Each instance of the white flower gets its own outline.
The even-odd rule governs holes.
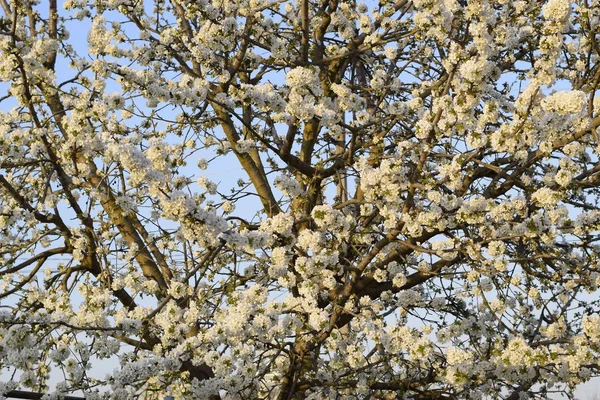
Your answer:
[[[541,103],[542,109],[547,112],[554,112],[560,115],[575,114],[579,113],[585,110],[587,102],[587,97],[585,93],[581,91],[565,91],[554,93],[544,98]]]
[[[282,174],[275,178],[274,183],[275,187],[282,191],[285,195],[292,198],[301,195],[303,191],[299,183],[295,179],[290,176],[286,174]]]
[[[493,283],[488,277],[481,279],[479,286],[483,292],[488,292],[492,290],[493,288]]]
[[[287,273],[288,263],[290,258],[287,254],[287,250],[283,247],[277,247],[272,250],[271,255],[271,259],[269,264],[268,271],[269,276],[276,279],[283,276]]]
[[[538,204],[542,206],[553,206],[557,205],[557,203],[562,197],[559,193],[547,187],[542,187],[532,194],[531,199]]]
[[[571,0],[549,0],[542,8],[542,12],[544,19],[549,20],[555,20],[562,21],[567,19],[571,11]]]
[[[287,236],[291,235],[294,222],[293,216],[283,213],[279,214],[266,220],[261,224],[260,229],[261,231],[272,234],[277,234]]]
[[[407,278],[405,274],[403,273],[398,273],[393,277],[392,282],[393,286],[399,288],[403,287],[406,283],[407,282]]]
[[[181,298],[185,296],[188,288],[188,286],[181,282],[177,282],[173,281],[170,286],[168,292],[169,295],[175,299],[177,299]]]
[[[207,178],[203,176],[197,179],[197,181],[198,185],[203,189],[207,191],[208,193],[212,195],[216,194],[217,188],[217,184],[211,181]]]
[[[137,212],[137,205],[135,201],[135,200],[128,196],[119,196],[115,198],[118,205],[119,205],[125,215],[129,215]]]
[[[449,365],[453,365],[469,363],[474,359],[472,354],[468,352],[455,347],[450,347],[447,351],[447,361]]]
[[[206,170],[207,166],[208,168],[208,163],[205,158],[200,158],[199,160],[198,158],[197,164],[198,168],[202,170]]]
[[[563,169],[559,170],[554,177],[554,178],[557,184],[563,187],[566,187],[571,183],[572,179],[572,174],[568,171]]]
[[[98,15],[94,17],[92,23],[91,28],[88,35],[88,40],[89,50],[90,54],[102,54],[110,43],[111,39],[111,33],[106,29],[105,25],[106,21],[104,17]]]
[[[501,358],[507,365],[514,366],[524,366],[529,365],[529,359],[531,355],[532,350],[525,341],[522,337],[517,337],[510,340],[507,346],[503,349],[502,353]]]
[[[228,214],[232,213],[235,209],[235,204],[230,201],[225,201],[222,205],[222,209],[224,213]]]
[[[341,231],[349,229],[349,224],[345,217],[341,211],[335,209],[329,205],[321,205],[313,208],[311,215],[317,225],[318,226],[323,229],[328,229],[334,231],[341,230]]]
[[[566,331],[566,325],[564,321],[565,320],[561,318],[558,322],[555,322],[551,324],[544,328],[540,329],[543,335],[549,338],[556,338],[560,337],[564,335]]]
[[[493,241],[489,243],[487,252],[490,256],[495,258],[501,256],[505,251],[505,246],[504,242],[500,241]]]
[[[238,153],[248,153],[253,146],[254,146],[254,141],[253,141],[249,139],[245,139],[243,140],[239,140],[236,144],[236,149]]]
[[[296,67],[288,72],[286,76],[286,82],[290,88],[294,89],[305,88],[310,90],[314,96],[318,96],[322,94],[321,84],[317,70],[312,68],[300,67]]]
[[[582,324],[583,329],[585,333],[588,337],[594,341],[600,341],[600,316],[596,315],[592,316],[593,315],[587,315],[583,317]]]
[[[365,105],[365,100],[361,97],[355,93],[349,88],[342,84],[332,84],[331,89],[337,96],[336,100],[338,103],[341,110],[358,112],[363,109]]]
[[[540,294],[538,289],[535,287],[531,287],[528,291],[527,295],[532,299],[536,299],[539,298]]]
[[[418,303],[421,301],[422,297],[420,293],[413,289],[408,289],[403,291],[398,294],[398,305],[405,308]]]
[[[397,56],[397,48],[392,46],[386,46],[384,50],[385,50],[385,57],[391,60],[395,59]]]

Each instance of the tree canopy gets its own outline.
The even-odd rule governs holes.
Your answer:
[[[600,2],[596,0],[383,0],[360,3],[352,0],[69,0],[0,0],[0,345],[0,394],[19,388],[59,395],[84,391],[86,398],[162,398],[167,394],[183,399],[544,399],[553,391],[571,395],[576,385],[600,374],[600,247],[600,138]]]

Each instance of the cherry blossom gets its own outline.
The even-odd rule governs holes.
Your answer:
[[[80,392],[90,399],[191,399],[545,399],[558,392],[572,396],[578,385],[600,375],[600,262],[598,242],[600,229],[600,94],[599,1],[569,0],[431,0],[366,1],[262,0],[67,0],[0,0],[0,399],[15,389],[41,392],[49,399]]]

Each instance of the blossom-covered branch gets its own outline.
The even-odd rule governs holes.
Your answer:
[[[0,372],[0,395],[20,389],[56,396],[81,390],[87,398],[164,398],[319,399],[328,398],[503,399],[546,398],[555,391],[572,395],[577,385],[599,375],[600,337],[599,201],[600,5],[597,1],[383,0],[376,2],[293,0],[66,0],[0,0]],[[64,382],[51,382],[51,370],[63,371]],[[92,365],[111,365],[107,377]]]

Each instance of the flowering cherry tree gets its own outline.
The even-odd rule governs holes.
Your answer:
[[[0,396],[14,389],[48,392],[47,397],[83,391],[88,399],[102,398],[293,399],[544,399],[553,391],[571,395],[578,384],[600,374],[600,189],[600,2],[596,0],[381,0],[364,4],[349,0],[77,0],[0,0],[0,380]]]

